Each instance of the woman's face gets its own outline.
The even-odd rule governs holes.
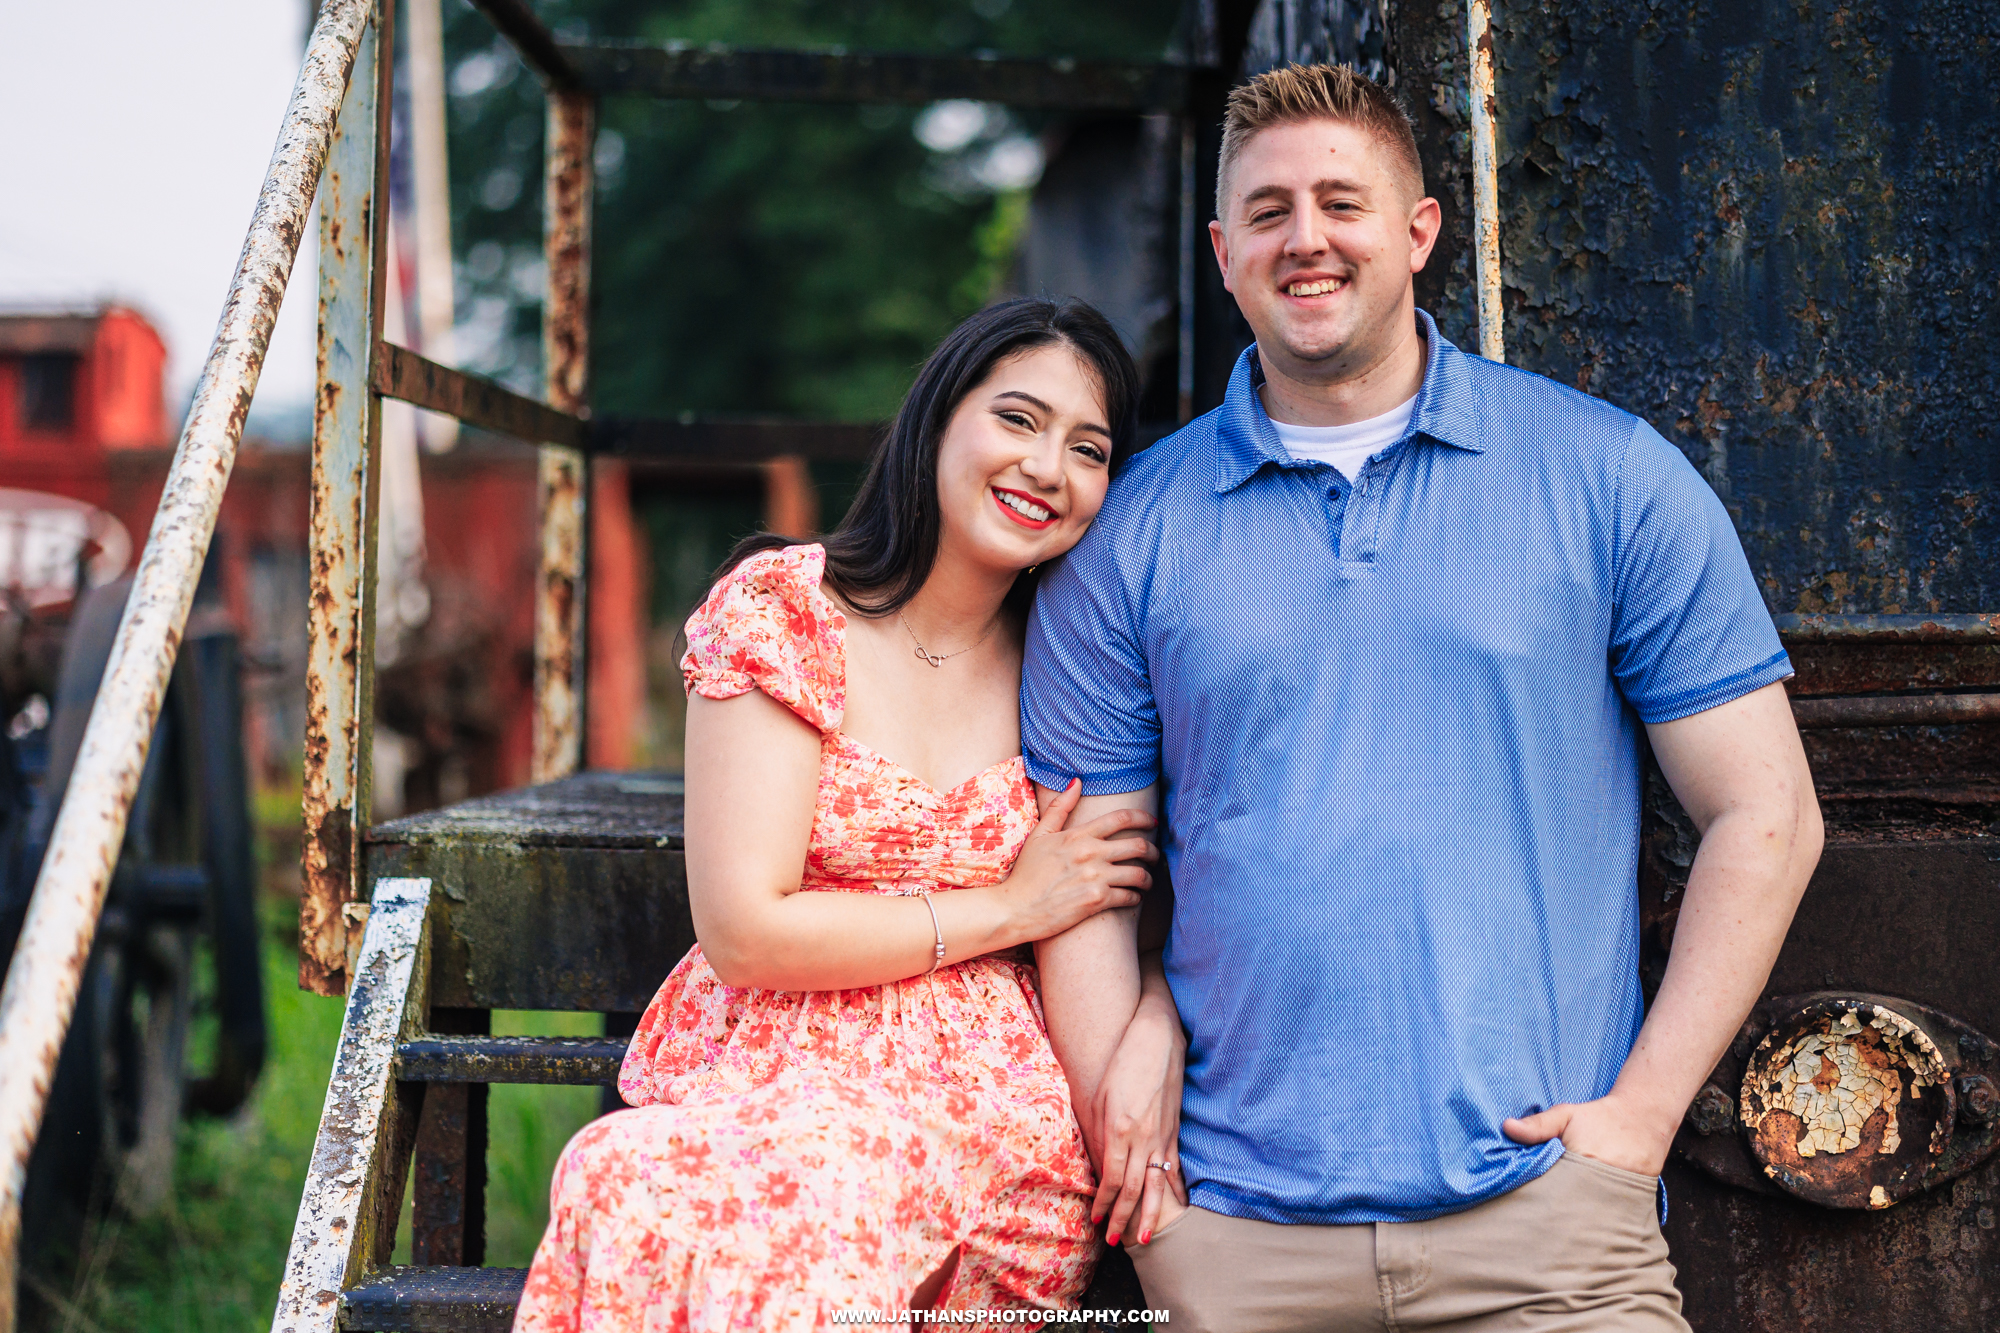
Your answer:
[[[1067,345],[1058,344],[1028,349],[999,361],[987,378],[968,393],[953,412],[938,449],[937,474],[943,524],[941,547],[960,557],[998,570],[1017,571],[1059,556],[1075,545],[1102,505],[1109,483],[1112,442],[1103,394],[1094,369]]]

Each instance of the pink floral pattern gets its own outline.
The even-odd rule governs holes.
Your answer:
[[[549,1228],[535,1257],[515,1328],[540,1333],[592,1330],[799,1330],[827,1328],[840,1308],[898,1309],[956,1247],[961,1258],[938,1305],[947,1308],[1074,1307],[1098,1257],[1088,1212],[1093,1176],[1040,1010],[1035,968],[1018,957],[984,956],[874,989],[787,993],[722,985],[697,946],[670,972],[636,1031],[618,1085],[633,1109],[594,1122],[573,1139],[555,1170]],[[752,557],[718,585],[688,623],[683,669],[690,692],[723,699],[762,688],[823,733],[819,795],[802,887],[812,891],[900,894],[999,883],[1037,821],[1034,795],[1018,756],[943,792],[839,732],[845,701],[845,616],[821,589],[824,549],[808,544]]]

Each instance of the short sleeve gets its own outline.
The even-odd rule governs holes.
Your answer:
[[[1043,786],[1061,790],[1073,778],[1082,778],[1085,795],[1120,794],[1145,788],[1159,778],[1161,728],[1132,597],[1118,566],[1116,532],[1102,517],[1084,539],[1040,584],[1029,625],[1022,682],[1022,747],[1028,775]]]
[[[844,713],[845,679],[844,641],[845,617],[820,589],[825,557],[822,546],[808,544],[754,554],[723,578],[685,624],[688,647],[680,663],[688,693],[720,701],[760,689],[824,733],[838,729]]]
[[[1794,674],[1729,517],[1715,493],[1678,450],[1642,421],[1637,425],[1618,475],[1616,510],[1615,605],[1609,663],[1623,695],[1646,724],[1670,721],[1709,709]]]

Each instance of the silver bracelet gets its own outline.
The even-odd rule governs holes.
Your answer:
[[[928,891],[920,891],[919,895],[923,898],[930,913],[933,924],[935,939],[932,963],[923,975],[931,975],[943,962],[946,955],[946,946],[942,936],[941,927],[934,904]]]

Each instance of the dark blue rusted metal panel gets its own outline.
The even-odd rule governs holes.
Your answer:
[[[1999,605],[2000,335],[2000,4],[1992,0],[1741,0],[1688,4],[1496,0],[1501,208],[1508,359],[1636,411],[1676,439],[1728,504],[1773,611],[1808,613],[1979,611]],[[1467,200],[1462,5],[1446,2],[1398,5],[1391,35],[1401,88],[1421,114],[1424,148],[1451,224],[1421,293],[1455,341],[1473,343],[1470,273],[1464,243]]]
[[[2000,0],[1701,0],[1688,4],[1494,0],[1501,236],[1508,359],[1643,415],[1682,447],[1725,501],[1801,674],[1793,687],[1807,709],[1933,708],[2000,683],[1988,616],[1999,607],[2000,335],[1993,329],[2000,264]],[[1806,732],[1831,838],[1766,994],[1828,990],[1885,994],[1932,1005],[1994,1036],[2000,977],[1991,966],[1999,726],[1877,724]],[[1667,1172],[1674,1206],[1667,1233],[1696,1330],[1988,1329],[2000,1318],[2000,1166],[1984,1165],[1876,1211],[1833,1211],[1717,1167],[1732,1133],[1694,1117]],[[1456,342],[1474,343],[1463,0],[1393,4],[1389,55],[1411,108],[1447,229],[1418,293]],[[1656,779],[1641,877],[1649,985],[1658,981],[1694,842]],[[1719,1105],[1736,1085],[1725,1077],[1703,1092]],[[1952,1042],[1948,1062],[1977,1056]]]

